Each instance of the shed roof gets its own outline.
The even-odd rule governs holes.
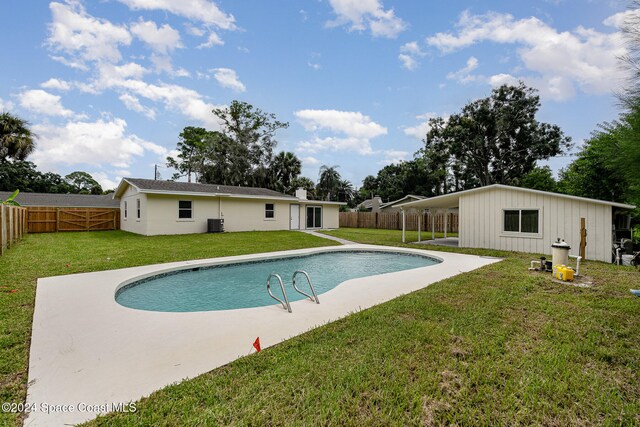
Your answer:
[[[79,194],[64,194],[42,193],[36,193],[20,192],[14,200],[23,206],[41,206],[64,207],[89,207],[112,208],[119,208],[119,201],[113,199],[113,194],[101,195]],[[10,196],[13,192],[0,192],[0,199],[4,200]]]
[[[256,187],[247,187],[183,182],[132,178],[124,178],[118,186],[113,198],[121,197],[127,185],[133,186],[141,193],[154,194],[187,195],[218,196],[228,197],[251,198],[285,200],[298,201],[301,199],[273,190]],[[325,204],[345,204],[338,202],[314,201],[312,203]]]
[[[620,203],[600,200],[581,197],[526,188],[510,186],[501,184],[491,185],[447,194],[426,199],[402,204],[398,206],[404,209],[413,208],[421,209],[436,208],[453,208],[459,206],[459,196],[471,193],[486,192],[498,189],[505,189],[536,194],[570,199],[580,201],[608,205],[614,207],[618,207],[626,209],[634,209],[636,206]]]

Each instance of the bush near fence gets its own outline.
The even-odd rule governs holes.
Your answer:
[[[0,255],[4,254],[4,252],[23,237],[23,235],[27,233],[27,212],[26,208],[16,206],[0,204]]]
[[[402,216],[401,212],[384,213],[362,212],[339,212],[339,226],[350,228],[366,228],[391,229],[402,230]],[[406,230],[418,230],[418,221],[421,220],[421,230],[430,232],[435,222],[435,232],[444,232],[445,222],[445,214],[435,214],[433,220],[431,213],[418,214],[420,213],[407,213],[405,218],[406,224]],[[447,232],[458,233],[458,213],[449,213],[447,220]]]

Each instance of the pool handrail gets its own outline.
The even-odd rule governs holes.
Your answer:
[[[292,280],[294,289],[298,292],[309,298],[313,302],[320,303],[313,284],[309,275],[306,271],[298,270],[293,273]],[[299,273],[303,274],[306,278],[313,294],[312,296],[299,289],[296,285],[296,275]]]
[[[291,308],[284,286],[283,282],[280,276],[276,273],[271,273],[268,277],[266,287],[267,285],[267,290],[270,296],[277,301],[281,303],[284,309],[290,313],[292,312]],[[270,281],[273,276],[278,279],[285,301],[283,301],[274,295],[271,291],[271,286]]]

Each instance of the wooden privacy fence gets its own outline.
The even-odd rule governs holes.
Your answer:
[[[25,233],[27,233],[27,212],[26,208],[22,207],[7,205],[0,205],[0,255],[1,255],[16,242],[22,238]]]
[[[120,208],[88,208],[56,207],[30,207],[27,208],[27,216],[28,232],[33,233],[72,231],[87,231],[110,230],[116,230],[120,228]]]
[[[359,212],[339,212],[339,227],[360,228],[395,229],[402,230],[402,212],[385,213]],[[421,230],[426,231],[432,231],[432,225],[435,221],[435,232],[444,232],[445,222],[445,214],[434,214],[434,222],[430,213],[418,214],[420,213],[406,213],[406,230],[418,230],[418,221],[422,219],[421,226]],[[458,233],[458,213],[449,213],[447,221],[447,232]]]

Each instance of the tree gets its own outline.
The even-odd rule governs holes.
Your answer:
[[[178,172],[173,175],[174,180],[186,175],[189,183],[191,180],[191,175],[195,173],[197,182],[202,170],[207,150],[213,133],[204,128],[188,126],[183,129],[179,136],[179,141],[177,145],[177,149],[178,153],[176,158],[171,157],[167,157],[167,166],[176,169]]]
[[[316,187],[318,195],[326,200],[335,200],[337,197],[337,191],[341,181],[341,177],[337,169],[340,166],[330,166],[324,165],[320,167],[319,174],[319,180]]]
[[[287,192],[287,194],[294,195],[296,190],[299,188],[305,189],[307,192],[307,198],[311,199],[315,199],[315,186],[314,181],[307,177],[297,177],[291,180],[290,188]]]
[[[229,155],[229,178],[233,185],[255,185],[259,183],[264,183],[267,169],[268,170],[272,160],[273,150],[277,143],[274,138],[277,130],[288,128],[289,123],[277,121],[275,114],[264,112],[247,103],[234,100],[229,107],[213,109],[213,113],[221,122],[221,132],[225,138],[218,140],[230,147],[224,147],[216,146],[215,148],[222,149]]]
[[[621,58],[622,63],[624,67],[628,72],[628,80],[624,91],[618,95],[624,106],[632,110],[640,105],[640,12],[640,0],[633,0],[631,8],[637,12],[627,14],[625,21],[622,26],[622,31],[626,41],[627,49],[627,54]]]
[[[75,171],[65,176],[64,180],[68,183],[71,188],[71,193],[86,194],[91,194],[98,195],[103,193],[102,187],[100,185],[89,173],[80,171]]]
[[[8,158],[16,160],[24,160],[32,153],[35,148],[35,136],[28,127],[29,123],[22,119],[7,112],[2,112],[0,115],[0,159],[5,160]]]
[[[551,192],[556,192],[558,189],[557,183],[553,176],[550,166],[537,167],[537,166],[519,180],[518,186],[525,188],[527,188]]]
[[[441,172],[441,183],[443,192],[497,183],[514,185],[536,166],[536,162],[562,153],[564,149],[570,147],[570,138],[565,136],[558,126],[536,121],[535,116],[540,106],[540,100],[535,91],[521,83],[517,86],[504,85],[493,90],[491,96],[466,104],[460,113],[451,115],[448,120],[436,118],[430,120],[430,129],[424,141],[425,147],[422,153],[432,165],[432,169],[438,168]]]
[[[347,180],[340,180],[336,188],[337,201],[342,202],[346,202],[351,204],[354,198],[355,190],[352,183]]]
[[[271,172],[274,180],[273,187],[279,191],[287,192],[291,189],[292,181],[301,174],[302,161],[292,152],[284,152],[284,151],[277,154],[273,159],[270,166]]]

